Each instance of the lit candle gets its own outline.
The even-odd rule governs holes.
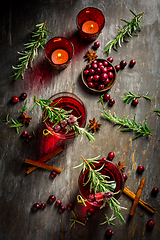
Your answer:
[[[93,34],[98,32],[99,30],[99,28],[98,23],[92,20],[90,20],[85,22],[84,22],[82,26],[82,31],[86,33]]]
[[[56,49],[51,55],[51,61],[55,64],[63,64],[67,62],[69,58],[68,53],[68,52],[63,49]]]

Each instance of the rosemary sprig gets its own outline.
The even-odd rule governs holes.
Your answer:
[[[62,100],[61,99],[55,104],[51,106],[49,105],[53,102],[51,100],[45,99],[36,99],[36,96],[34,96],[34,101],[35,103],[33,107],[30,111],[31,111],[35,108],[34,107],[40,106],[44,114],[44,120],[45,122],[48,118],[50,122],[54,123],[55,124],[51,127],[53,128],[59,123],[64,120],[68,121],[69,117],[74,116],[71,114],[73,110],[67,111],[64,109],[55,107],[58,102]],[[75,123],[67,125],[66,133],[72,130],[74,130],[77,138],[80,133],[81,137],[81,141],[84,133],[87,137],[89,141],[93,141],[97,140],[92,136],[94,135],[90,133],[84,128],[79,127],[78,121],[75,121]]]
[[[160,110],[156,109],[158,110],[154,110],[155,113],[156,111],[159,117],[160,115]]]
[[[141,98],[142,97],[150,101],[153,100],[155,99],[153,99],[149,97],[148,98],[149,91],[145,94],[147,95],[140,96],[142,95],[138,96],[140,95],[136,95],[130,91],[128,92],[130,93],[124,92],[126,95],[121,97],[123,98],[123,101],[124,103],[128,104],[133,100],[138,99],[136,98]]]
[[[129,131],[133,131],[137,134],[138,134],[135,138],[131,139],[133,140],[141,136],[150,135],[152,136],[151,131],[155,129],[152,129],[150,131],[147,125],[146,120],[145,118],[144,125],[142,125],[142,121],[141,123],[140,121],[138,125],[135,120],[135,116],[129,120],[127,116],[125,114],[121,120],[119,117],[118,118],[114,112],[113,116],[109,110],[109,112],[108,114],[105,110],[103,115],[103,113],[100,115],[106,118],[110,121],[117,125],[117,124],[120,125],[118,129],[117,130],[119,130],[119,128],[123,126],[124,128],[125,129],[121,129],[121,132]]]
[[[9,122],[9,113],[5,116],[7,117],[3,120],[0,120],[0,122]]]
[[[44,44],[46,43],[47,33],[49,33],[54,34],[46,29],[46,24],[47,20],[43,23],[37,24],[36,27],[38,28],[35,32],[29,31],[32,35],[32,38],[29,43],[25,43],[24,46],[25,46],[25,50],[21,52],[18,52],[19,55],[21,55],[21,57],[19,57],[19,64],[17,64],[17,67],[12,66],[12,68],[16,70],[17,72],[13,75],[10,77],[14,77],[14,80],[17,80],[21,74],[23,80],[24,78],[24,72],[27,67],[28,67],[29,63],[32,65],[32,62],[34,59],[38,54],[38,50],[39,48],[44,49]]]
[[[23,124],[19,122],[15,119],[16,120],[12,119],[11,120],[13,123],[9,126],[11,127],[15,127],[16,129],[17,134],[19,134],[19,131],[20,127],[23,127]]]
[[[26,105],[27,105],[27,101],[26,99],[24,106],[22,110],[19,109],[20,112],[25,112],[27,108]]]
[[[137,15],[131,10],[130,11],[134,16],[131,21],[132,22],[129,22],[123,19],[119,19],[127,24],[120,28],[122,29],[118,28],[118,35],[112,40],[107,43],[106,46],[108,45],[108,46],[105,51],[106,53],[110,53],[112,48],[117,51],[117,46],[118,44],[120,48],[121,46],[121,42],[125,41],[129,41],[128,38],[128,37],[132,37],[132,32],[133,32],[137,35],[138,35],[137,30],[137,28],[140,32],[141,30],[139,25],[141,20],[142,20],[142,27],[143,25],[143,16],[144,12],[141,13]]]
[[[85,226],[88,220],[88,218],[79,218],[78,215],[75,214],[73,210],[72,209],[72,213],[74,217],[73,219],[70,219],[70,221],[73,221],[70,227],[71,229],[74,225],[74,229],[76,224],[76,223],[80,224],[84,226]]]
[[[105,109],[104,100],[104,94],[102,94],[98,100],[97,103],[100,101],[101,101],[103,108],[104,109]]]
[[[105,216],[106,221],[103,222],[99,225],[103,225],[107,223],[109,225],[114,225],[115,227],[115,224],[111,221],[113,221],[118,217],[113,216],[115,215],[114,212],[113,210],[112,215],[109,219],[106,213]]]

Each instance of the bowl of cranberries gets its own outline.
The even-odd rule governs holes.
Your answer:
[[[102,92],[110,89],[114,84],[116,80],[116,71],[114,67],[108,60],[102,59],[96,59],[86,65],[84,69],[82,71],[82,80],[86,87],[93,91],[98,92]]]

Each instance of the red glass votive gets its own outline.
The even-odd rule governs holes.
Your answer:
[[[52,96],[52,97],[49,99],[53,101],[50,106],[55,105],[54,107],[60,108],[64,109],[68,111],[72,110],[73,111],[69,114],[75,116],[78,118],[77,120],[79,124],[79,127],[85,127],[87,115],[87,112],[84,104],[81,99],[74,94],[72,93],[66,92],[62,92]],[[48,130],[52,132],[53,134],[61,139],[70,139],[75,137],[76,135],[74,130],[70,131],[66,133],[66,129],[64,128],[62,128],[60,132],[55,132],[52,127],[54,124],[55,123],[51,123],[48,119],[45,122],[45,124]],[[44,115],[43,118],[44,120]]]
[[[114,191],[115,192],[119,192],[117,191],[121,190],[119,193],[114,195],[114,198],[118,199],[121,195],[124,187],[124,181],[123,176],[121,172],[117,166],[113,163],[107,160],[96,160],[99,162],[94,164],[95,168],[93,169],[98,169],[103,166],[104,162],[105,164],[103,168],[100,172],[104,175],[109,176],[108,181],[115,181],[116,183],[116,187]],[[79,185],[79,189],[81,194],[84,199],[87,199],[87,202],[92,205],[97,207],[101,207],[103,203],[100,203],[96,201],[89,197],[93,194],[95,194],[93,190],[90,192],[90,182],[88,182],[84,187],[84,183],[87,182],[88,176],[88,168],[83,174],[83,169],[80,174],[78,183]]]
[[[98,37],[101,32],[103,28],[105,23],[105,19],[103,14],[101,11],[96,8],[92,7],[88,7],[80,11],[78,15],[76,20],[77,24],[77,27],[80,33],[83,38],[90,41],[94,41]]]
[[[47,43],[45,49],[45,53],[46,57],[53,67],[58,70],[61,70],[67,67],[73,56],[74,52],[74,47],[72,43],[67,39],[62,37],[57,37],[50,39]]]

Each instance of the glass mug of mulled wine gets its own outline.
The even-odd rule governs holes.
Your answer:
[[[107,177],[108,179],[108,181],[113,181],[113,183],[114,184],[110,185],[112,189],[114,198],[117,199],[120,197],[123,191],[124,185],[124,179],[121,171],[115,164],[110,161],[106,160],[101,160],[101,159],[96,163],[94,163],[94,165],[93,169],[95,169],[96,170],[101,168],[100,173]],[[102,207],[102,206],[104,203],[102,199],[98,199],[99,197],[101,198],[99,193],[95,194],[94,190],[89,188],[91,183],[90,180],[86,185],[85,183],[87,182],[88,178],[89,171],[87,168],[83,173],[83,170],[81,171],[78,182],[79,188],[80,193],[83,198],[91,205],[97,207]],[[107,194],[105,193],[103,193],[103,197],[104,199],[105,195],[106,194],[106,199],[108,193],[108,197],[109,196],[108,192]],[[109,205],[107,204],[107,202],[105,206]],[[96,197],[97,194],[97,199]]]
[[[68,121],[55,122],[51,122],[49,117],[46,120],[45,112],[47,115],[47,109],[43,114],[43,119],[46,126],[49,132],[50,132],[57,137],[64,140],[67,139],[75,138],[76,137],[76,133],[73,129],[68,131],[67,128],[68,124],[73,122],[76,121],[78,122],[78,126],[82,128],[85,127],[87,114],[86,108],[82,100],[74,94],[72,93],[66,92],[62,92],[54,95],[50,98],[51,102],[49,106],[52,107],[58,108],[66,111],[70,111],[71,117],[68,117]]]

